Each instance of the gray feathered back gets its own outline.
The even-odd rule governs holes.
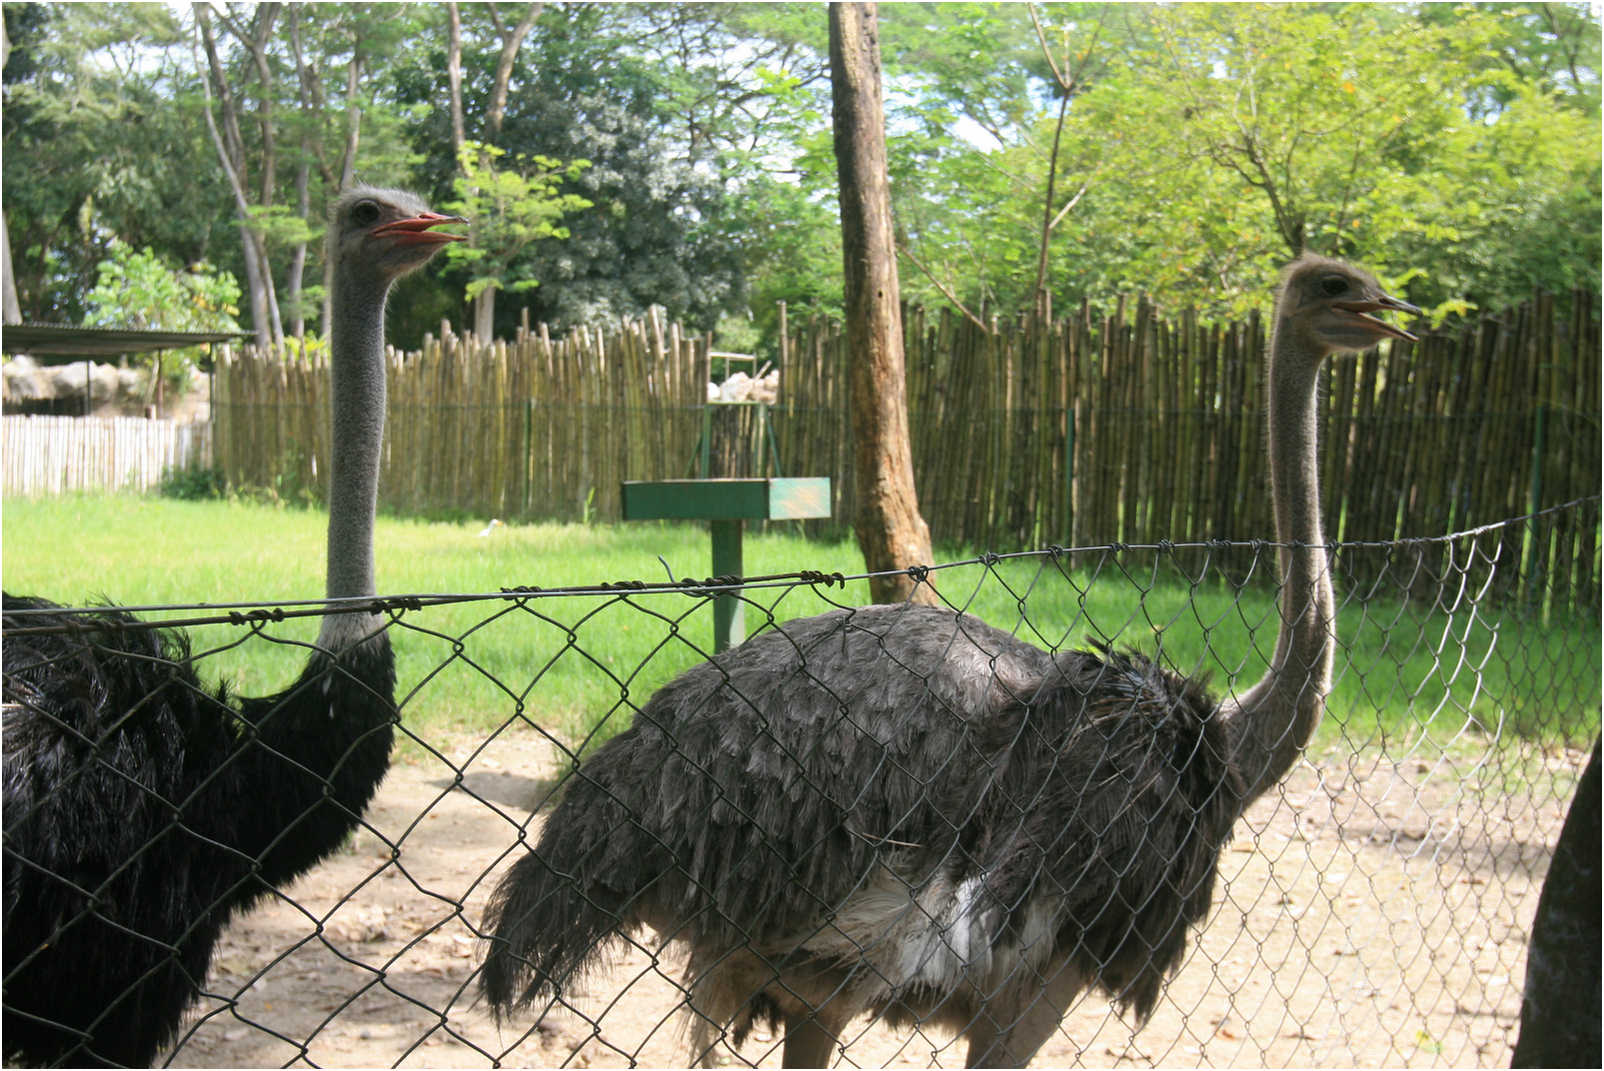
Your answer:
[[[1214,868],[1235,814],[1237,787],[1206,695],[1143,659],[1072,652],[1055,658],[973,618],[927,607],[897,606],[840,611],[783,626],[688,671],[654,695],[627,730],[585,762],[545,826],[539,844],[505,879],[488,916],[497,938],[486,966],[486,993],[500,1006],[555,992],[599,955],[597,943],[644,920],[690,942],[701,956],[803,940],[884,868],[913,890],[942,880],[956,887],[979,874],[983,896],[969,911],[994,944],[1020,935],[1030,906],[1050,897],[1055,939],[1143,1017],[1212,896]]]

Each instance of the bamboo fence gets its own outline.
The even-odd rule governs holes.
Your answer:
[[[992,549],[1263,539],[1273,534],[1263,456],[1262,319],[1222,325],[1164,316],[1142,299],[1050,320],[1026,316],[980,326],[947,310],[904,312],[909,408],[920,506],[939,544]],[[443,331],[417,354],[393,353],[382,500],[393,511],[521,519],[617,519],[620,481],[697,475],[703,435],[711,437],[711,475],[757,475],[776,452],[786,475],[830,476],[834,519],[810,526],[841,529],[853,511],[847,341],[837,324],[819,321],[790,324],[780,347],[781,401],[768,409],[718,406],[704,429],[708,341],[651,318],[611,331],[581,331],[558,341],[541,329],[486,346]],[[1328,533],[1342,542],[1399,541],[1470,528],[1598,494],[1600,478],[1599,297],[1579,291],[1559,298],[1547,294],[1463,329],[1331,361],[1325,373],[1323,434]],[[317,499],[328,437],[324,370],[314,362],[278,360],[247,351],[222,359],[214,395],[217,463],[229,481]],[[1500,575],[1597,598],[1597,505],[1539,520],[1509,538]],[[1395,568],[1427,575],[1446,567],[1447,549],[1399,549]]]
[[[544,329],[521,328],[514,340],[482,345],[445,327],[415,354],[389,350],[387,416],[380,493],[385,508],[397,512],[511,519],[617,519],[620,481],[680,474],[673,464],[696,453],[708,362],[706,341],[651,317],[613,332],[581,331],[559,341]],[[329,437],[326,369],[321,360],[285,360],[248,349],[221,356],[213,394],[216,463],[230,485],[271,489],[287,499],[321,500]]]
[[[990,549],[1264,539],[1274,532],[1264,462],[1263,357],[1267,327],[1257,315],[1235,324],[1204,324],[1189,314],[1165,320],[1143,299],[1100,315],[1086,305],[1068,318],[1044,322],[1029,316],[981,327],[949,311],[907,310],[905,325],[910,421],[920,507],[939,542]],[[1467,529],[1597,495],[1600,483],[1598,295],[1578,291],[1561,300],[1547,294],[1458,332],[1434,334],[1328,362],[1323,382],[1323,477],[1328,535],[1340,542],[1398,541]],[[792,332],[781,394],[780,451],[792,471],[836,476],[836,517],[850,517],[852,498],[846,341],[833,325],[810,324]],[[1515,527],[1500,550],[1500,583],[1535,583],[1597,603],[1598,524],[1596,504]],[[1421,585],[1450,565],[1447,548],[1397,548],[1390,569],[1416,575]]]

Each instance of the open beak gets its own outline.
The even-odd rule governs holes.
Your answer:
[[[464,217],[425,212],[413,217],[394,221],[375,228],[371,233],[375,236],[382,236],[404,244],[431,244],[467,240],[465,235],[429,230],[441,224],[468,222]]]
[[[1418,341],[1418,337],[1408,331],[1393,325],[1371,314],[1383,310],[1393,310],[1417,316],[1423,315],[1422,310],[1402,300],[1383,294],[1377,299],[1365,301],[1341,302],[1331,302],[1333,307],[1353,314],[1374,329],[1393,337],[1409,341]]]

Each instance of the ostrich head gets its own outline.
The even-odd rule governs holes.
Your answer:
[[[1419,315],[1421,310],[1386,293],[1371,274],[1352,265],[1313,254],[1305,254],[1284,268],[1278,292],[1276,332],[1291,344],[1276,353],[1276,360],[1318,361],[1336,352],[1366,350],[1386,337],[1415,341],[1414,335],[1375,316],[1376,311],[1391,310]]]
[[[406,191],[357,186],[341,196],[334,204],[329,232],[329,252],[332,262],[345,272],[368,277],[373,282],[385,285],[426,263],[444,244],[464,240],[465,236],[430,229],[441,224],[466,222],[464,218],[431,212],[419,198]]]

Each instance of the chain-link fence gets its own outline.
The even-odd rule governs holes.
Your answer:
[[[157,1061],[176,1066],[507,1066],[680,1065],[693,1058],[777,1066],[785,1037],[764,1015],[877,991],[868,1014],[829,1024],[829,1050],[842,1066],[956,1066],[966,1059],[952,1009],[988,1015],[986,990],[1064,988],[1032,947],[1075,945],[1069,965],[1139,1005],[1139,979],[1114,977],[1143,949],[1163,967],[1193,895],[1210,900],[1144,1026],[1097,991],[1076,1002],[1036,1055],[1041,1065],[1506,1065],[1515,1036],[1531,913],[1566,806],[1600,722],[1600,630],[1596,601],[1501,577],[1503,548],[1546,530],[1525,519],[1441,539],[1334,547],[1338,642],[1323,724],[1306,754],[1232,824],[1229,754],[1212,733],[1222,711],[1197,699],[1195,723],[1160,711],[1161,743],[1137,757],[1194,778],[1154,804],[1150,784],[1109,790],[1099,755],[1067,795],[1059,755],[1111,740],[1154,694],[1184,706],[1197,698],[1114,652],[1140,652],[1230,704],[1266,671],[1281,621],[1274,545],[1212,543],[1060,549],[958,562],[925,573],[948,621],[937,662],[885,661],[938,626],[922,611],[890,627],[852,613],[808,643],[792,620],[842,603],[839,576],[747,578],[746,627],[791,651],[782,684],[731,667],[710,684],[718,716],[652,704],[635,737],[656,733],[658,766],[608,781],[597,763],[658,689],[708,657],[709,582],[386,598],[375,621],[396,653],[398,728],[387,774],[367,802],[364,769],[379,777],[389,732],[340,706],[382,699],[386,677],[356,658],[312,667],[276,708],[312,699],[320,717],[293,723],[247,701],[234,716],[172,676],[152,632],[8,610],[5,692],[5,1023],[7,1055],[57,1022],[58,1062],[75,1066],[117,1051],[109,1031],[126,1014],[157,1021],[198,992]],[[548,880],[573,882],[551,911],[630,913],[649,902],[658,916],[499,1021],[478,991],[491,937],[485,910],[502,878],[599,783],[610,790],[575,826],[595,847],[545,864]],[[141,620],[188,624],[197,675],[247,694],[281,688],[311,656],[322,606],[148,608]],[[1019,648],[1002,658],[959,610],[1046,652],[1092,651],[1099,689],[1125,690],[1100,721],[1059,703],[1072,728],[1049,733],[1046,693],[1018,694]],[[932,708],[970,725],[966,704],[1016,712],[1002,741],[884,722],[887,710]],[[78,683],[90,661],[129,661],[140,698],[103,717],[90,712],[114,700]],[[812,703],[821,693],[836,706],[817,740],[780,727],[784,702]],[[1175,878],[1170,853],[1221,815],[1229,825],[1186,864],[1218,875]],[[721,1006],[686,976],[688,945],[703,976],[752,989]],[[333,850],[295,879],[271,883],[282,863],[325,838]],[[844,670],[835,656],[860,625],[876,654]],[[1168,895],[1135,902],[1126,879],[1152,870]],[[899,903],[884,932],[865,938],[866,903]],[[1117,872],[1092,906],[1075,882],[1100,866]],[[1595,499],[1564,508],[1573,527],[1598,529]],[[205,956],[226,904],[253,899]],[[1006,949],[1015,966],[1002,983],[977,973]],[[968,657],[964,689],[935,668]],[[924,849],[937,859],[913,878],[902,862]],[[798,909],[801,892],[847,890]],[[1133,816],[1152,822],[1124,847]],[[1084,804],[1116,801],[1095,823]],[[1158,931],[1124,924],[1146,910]],[[1032,775],[1026,752],[1058,772]],[[676,855],[693,843],[719,859]],[[913,801],[888,818],[886,799]]]

